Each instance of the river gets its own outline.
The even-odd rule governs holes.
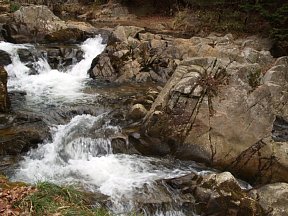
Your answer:
[[[25,101],[13,109],[21,110],[22,109],[42,115],[50,128],[51,137],[42,143],[39,143],[38,148],[30,150],[17,165],[10,176],[12,181],[23,181],[29,183],[36,183],[40,181],[47,181],[62,185],[67,184],[72,184],[93,192],[108,195],[110,200],[109,209],[113,214],[125,215],[139,210],[141,205],[143,215],[192,215],[182,211],[176,203],[171,202],[169,207],[161,208],[161,205],[156,206],[154,211],[148,211],[142,203],[150,199],[162,199],[157,197],[161,195],[157,188],[156,180],[181,176],[192,172],[203,173],[210,172],[201,169],[193,162],[183,162],[169,158],[160,158],[150,157],[134,154],[113,154],[113,148],[111,144],[111,138],[121,132],[121,127],[111,123],[111,118],[109,114],[113,108],[100,108],[99,99],[105,90],[98,91],[90,85],[91,81],[87,73],[93,59],[104,50],[105,46],[100,35],[87,40],[79,45],[84,54],[82,60],[61,69],[51,69],[44,54],[33,61],[32,66],[35,72],[31,74],[31,68],[21,61],[18,54],[18,49],[37,50],[37,46],[26,44],[17,45],[4,42],[0,42],[0,49],[9,53],[13,62],[5,68],[9,73],[8,92],[25,92]],[[49,114],[51,110],[68,109],[77,106],[89,106],[95,111],[86,115],[77,113],[64,121],[60,118],[52,118]],[[170,199],[174,200],[172,192]],[[17,101],[11,102],[17,105]]]

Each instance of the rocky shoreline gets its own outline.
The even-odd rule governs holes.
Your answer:
[[[206,215],[287,215],[288,187],[288,56],[274,58],[269,51],[273,45],[269,39],[253,36],[238,38],[230,34],[212,33],[206,37],[177,38],[163,32],[155,33],[147,32],[146,28],[134,26],[122,26],[98,28],[86,22],[64,21],[52,13],[47,6],[34,5],[21,8],[12,14],[7,23],[1,23],[3,38],[9,42],[41,42],[52,46],[52,49],[44,48],[54,69],[59,67],[60,62],[69,65],[76,56],[78,62],[82,58],[81,53],[73,45],[99,33],[107,45],[103,52],[93,60],[88,74],[96,82],[122,85],[152,83],[154,87],[140,95],[124,97],[121,102],[120,112],[114,112],[115,122],[123,127],[123,133],[113,140],[115,151],[130,154],[138,154],[161,157],[167,156],[183,160],[192,160],[224,172],[202,176],[192,174],[174,179],[165,179],[157,183],[163,192],[161,199],[152,203],[141,201],[142,205],[152,206],[159,202],[163,204],[176,201],[163,199],[169,191],[176,191],[183,209]],[[49,137],[48,126],[42,118],[31,113],[14,112],[10,104],[9,95],[7,91],[7,74],[3,66],[10,64],[11,60],[8,54],[1,50],[0,55],[0,155],[18,155],[29,150]],[[86,13],[85,17],[94,16],[103,19],[110,17],[113,23],[114,17],[102,8],[96,15]],[[255,188],[243,189],[231,174],[252,184]],[[36,55],[23,51],[22,56],[27,62]],[[127,18],[127,10],[118,8],[123,16]],[[106,103],[111,108],[115,100]],[[64,41],[68,48],[59,46]],[[154,215],[153,208],[150,213]]]

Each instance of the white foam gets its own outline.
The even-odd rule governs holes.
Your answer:
[[[97,117],[89,115],[83,115],[74,117],[68,124],[58,126],[53,129],[53,138],[52,142],[43,144],[37,149],[30,152],[20,164],[19,168],[15,173],[12,179],[33,183],[40,181],[47,181],[59,184],[79,184],[91,191],[98,191],[106,195],[110,196],[114,203],[113,210],[120,213],[124,207],[120,204],[122,199],[128,200],[132,200],[133,194],[145,185],[152,185],[155,180],[183,175],[189,171],[187,169],[180,170],[175,168],[171,169],[160,165],[161,160],[137,155],[112,154],[112,149],[109,137],[105,138],[93,138],[95,124],[100,132],[109,129],[111,137],[120,130],[119,128],[110,126],[104,123],[99,127],[99,122],[102,122],[104,114]],[[128,208],[133,210],[133,204]],[[127,203],[125,206],[125,211],[127,211]],[[91,129],[92,133],[88,133]]]
[[[34,63],[38,69],[38,74],[34,75],[28,75],[29,69],[23,62],[22,64],[17,53],[18,48],[23,48],[27,49],[31,48],[31,45],[19,45],[3,42],[0,43],[0,49],[9,53],[13,63],[5,67],[9,75],[8,86],[9,90],[14,90],[25,91],[27,94],[27,100],[37,101],[43,103],[48,103],[68,101],[72,101],[78,98],[78,99],[84,96],[81,91],[85,86],[85,82],[88,78],[87,72],[93,59],[104,50],[105,46],[101,43],[102,39],[99,35],[94,38],[89,38],[80,46],[84,53],[84,59],[82,60],[67,71],[52,70],[45,58],[41,58],[36,62]]]

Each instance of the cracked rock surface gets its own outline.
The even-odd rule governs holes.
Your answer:
[[[260,50],[243,42],[235,41],[229,35],[224,37],[214,37],[214,46],[209,45],[212,38],[191,38],[189,43],[197,39],[200,47],[197,54],[191,54],[191,47],[185,49],[189,54],[181,60],[169,81],[168,81],[145,118],[140,137],[131,136],[131,140],[140,152],[152,155],[173,155],[178,158],[186,160],[196,160],[212,166],[222,170],[229,170],[234,174],[254,184],[283,181],[287,183],[288,175],[288,139],[275,139],[275,132],[272,137],[273,127],[276,117],[287,121],[288,113],[287,99],[288,95],[288,57],[282,57],[278,59],[273,59],[267,50]],[[232,51],[236,53],[232,59]],[[179,45],[174,48],[179,50]],[[206,45],[211,47],[204,49]]]

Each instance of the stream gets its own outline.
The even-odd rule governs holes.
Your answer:
[[[171,193],[170,197],[164,199],[156,184],[156,180],[178,177],[193,172],[204,174],[210,172],[192,162],[183,162],[169,158],[159,158],[149,157],[133,154],[113,154],[113,148],[111,144],[111,139],[121,132],[121,126],[112,124],[110,113],[113,108],[106,107],[99,105],[99,97],[105,93],[105,89],[99,90],[99,86],[91,85],[87,73],[93,59],[104,50],[105,46],[100,36],[88,39],[79,46],[83,53],[83,59],[68,66],[64,66],[59,69],[52,69],[49,64],[44,54],[30,63],[30,67],[25,63],[21,62],[17,51],[20,49],[37,50],[36,46],[29,44],[16,45],[0,41],[0,49],[10,54],[13,63],[5,67],[9,75],[8,92],[24,92],[25,101],[12,101],[12,109],[17,110],[25,110],[41,116],[50,128],[51,137],[27,153],[10,174],[10,179],[14,181],[23,181],[29,183],[36,183],[40,181],[47,181],[62,185],[71,184],[78,186],[94,193],[100,193],[110,197],[108,207],[112,214],[127,215],[132,212],[137,212],[141,207],[141,213],[145,215],[193,215],[182,210],[177,203],[173,201],[175,194]],[[55,115],[60,110],[80,107],[88,107],[92,112],[66,116],[62,118]],[[156,203],[153,210],[146,208],[144,203],[149,201]],[[113,88],[112,93],[116,94],[117,88]],[[31,74],[31,63],[35,72]],[[164,207],[160,202],[170,204]]]

